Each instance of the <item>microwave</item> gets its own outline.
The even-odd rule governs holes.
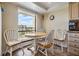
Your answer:
[[[79,20],[70,20],[69,23],[69,30],[72,31],[79,31]]]

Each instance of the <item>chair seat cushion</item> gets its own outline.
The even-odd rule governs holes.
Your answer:
[[[33,39],[31,38],[20,38],[17,40],[12,40],[7,42],[9,46],[12,46],[20,43],[26,41]]]
[[[44,42],[40,42],[39,41],[38,46],[45,48],[50,48],[53,44],[52,43]]]
[[[31,40],[33,40],[33,38],[25,37],[26,38],[21,38],[17,39],[21,41],[21,42]]]
[[[45,39],[47,37],[45,36],[42,36],[38,38],[42,39]]]
[[[6,42],[8,43],[8,46],[12,46],[20,43],[22,42],[18,40],[19,41],[15,40],[17,41],[10,41]]]

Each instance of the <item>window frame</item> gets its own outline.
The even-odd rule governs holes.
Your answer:
[[[18,16],[20,14],[22,14],[34,17],[35,21],[34,19],[35,22],[34,23],[34,32],[36,32],[36,15],[31,15],[27,13],[22,12],[18,12]],[[19,19],[19,18],[18,17],[18,19]]]

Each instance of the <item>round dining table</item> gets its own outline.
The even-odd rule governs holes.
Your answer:
[[[29,37],[34,39],[34,45],[35,51],[34,56],[37,52],[37,50],[36,46],[37,40],[41,39],[46,37],[47,33],[43,32],[34,32],[32,33],[27,33],[26,32],[25,37]]]

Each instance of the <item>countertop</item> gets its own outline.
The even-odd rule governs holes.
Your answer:
[[[79,31],[67,31],[70,33],[79,33]]]

